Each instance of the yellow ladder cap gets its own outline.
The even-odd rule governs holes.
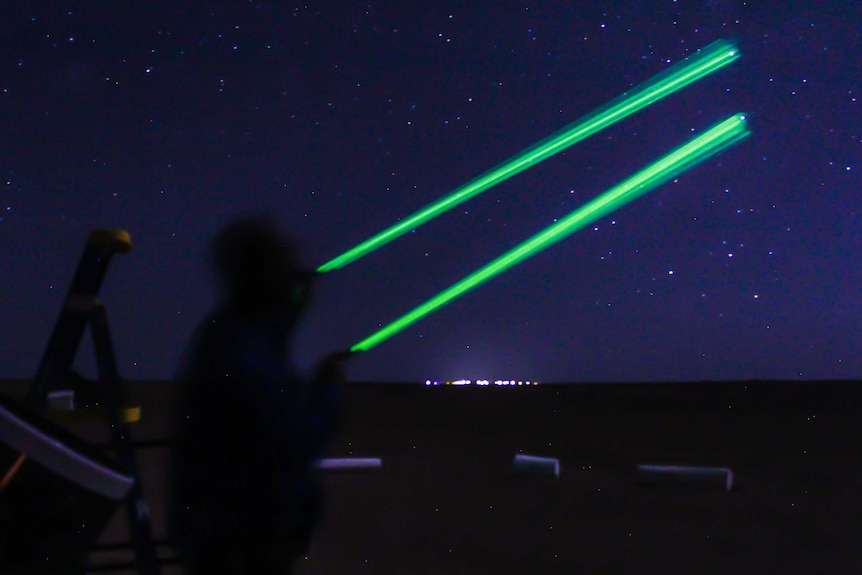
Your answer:
[[[123,253],[127,253],[132,251],[132,247],[130,235],[127,231],[118,229],[97,228],[90,231],[87,242],[90,244],[110,244],[114,252]]]

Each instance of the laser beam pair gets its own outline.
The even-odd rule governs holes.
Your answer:
[[[479,194],[679,90],[735,61],[740,55],[738,48],[726,41],[719,40],[547,138],[537,143],[432,203],[319,267],[317,271],[322,273],[343,267]],[[351,351],[367,351],[454,299],[520,262],[634,200],[743,139],[749,134],[744,114],[735,114],[702,134],[672,151],[552,225],[461,280],[393,322],[351,347]]]

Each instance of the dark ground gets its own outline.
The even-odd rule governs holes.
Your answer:
[[[664,574],[719,573],[845,574],[862,572],[862,462],[862,382],[786,383],[732,383],[540,386],[533,388],[468,388],[354,384],[346,390],[348,421],[330,456],[383,457],[383,470],[328,475],[328,513],[300,574],[393,574],[660,573]],[[633,477],[636,464],[646,462],[725,466],[734,470],[736,487],[731,493],[715,487],[637,486]],[[144,412],[134,439],[164,438],[172,404],[170,383],[138,382],[130,385]],[[163,533],[164,450],[148,449],[140,452],[144,490],[150,502],[157,536]],[[511,477],[506,471],[517,452],[560,458],[561,477]],[[119,541],[126,536],[119,516],[106,530],[103,541]],[[93,424],[74,424],[74,429],[92,441],[105,437]],[[8,381],[0,390],[18,395],[22,384]],[[165,568],[164,573],[181,573],[177,568]]]

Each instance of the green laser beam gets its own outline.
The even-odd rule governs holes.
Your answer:
[[[739,57],[739,50],[731,43],[721,40],[715,42],[635,88],[530,147],[404,219],[319,267],[317,272],[325,272],[343,267],[441,214],[530,167],[560,152],[605,128],[731,63]]]
[[[736,114],[674,150],[581,207],[553,225],[535,235],[461,280],[393,322],[351,347],[351,351],[367,351],[447,303],[511,267],[654,189],[663,183],[713,156],[743,139],[749,135],[744,114]]]

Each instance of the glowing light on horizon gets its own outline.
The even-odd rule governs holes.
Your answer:
[[[684,144],[550,226],[409,312],[353,346],[350,351],[366,351],[374,347],[430,313],[509,268],[554,244],[686,171],[745,138],[749,134],[744,114],[735,114],[697,137]]]
[[[319,267],[317,271],[322,273],[343,267],[392,241],[471,198],[583,140],[592,135],[735,61],[739,56],[739,50],[727,41],[719,40],[709,45],[640,85],[628,91],[591,113],[568,125],[562,129],[460,187],[443,197],[361,243]]]
[[[499,379],[492,381],[485,379],[476,379],[478,380],[465,379],[441,381],[428,379],[424,382],[426,386],[472,386],[487,387],[492,385],[501,387],[506,386],[535,386],[539,385],[539,381],[525,380],[503,380]]]

